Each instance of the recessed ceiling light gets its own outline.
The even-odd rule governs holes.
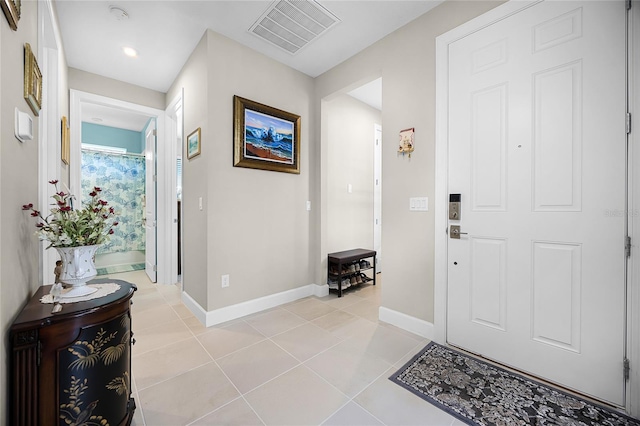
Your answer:
[[[125,54],[126,55],[130,57],[136,57],[138,56],[138,52],[134,49],[130,47],[123,47],[123,51]]]
[[[119,7],[115,6],[111,5],[113,6],[109,6],[109,10],[112,16],[113,16],[118,20],[127,20],[129,17],[128,13],[123,9]]]

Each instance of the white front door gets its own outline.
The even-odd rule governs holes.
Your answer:
[[[152,282],[157,282],[157,250],[156,246],[157,236],[157,231],[156,180],[156,151],[155,120],[151,120],[145,132],[145,171],[146,175],[145,180],[146,184],[145,195],[145,233],[146,237],[145,252],[145,269],[147,274]]]
[[[448,192],[461,195],[460,220],[449,220],[449,224],[461,225],[460,239],[448,239],[448,279],[447,342],[621,407],[625,404],[623,369],[625,338],[626,133],[625,126],[625,4],[621,1],[545,1],[534,5],[449,45],[449,161]]]

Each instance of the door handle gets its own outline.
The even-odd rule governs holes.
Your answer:
[[[453,239],[460,239],[460,235],[467,235],[468,233],[460,231],[460,226],[458,225],[451,225],[450,228],[450,238]]]

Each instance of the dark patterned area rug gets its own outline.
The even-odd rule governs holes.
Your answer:
[[[389,379],[470,425],[564,425],[597,426],[640,425],[640,421],[604,407],[591,403],[532,380],[487,363],[457,351],[431,342],[417,355]]]

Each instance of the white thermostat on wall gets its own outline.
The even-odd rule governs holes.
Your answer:
[[[33,139],[33,120],[27,113],[21,112],[16,106],[15,111],[15,126],[14,133],[17,139],[22,142]]]

